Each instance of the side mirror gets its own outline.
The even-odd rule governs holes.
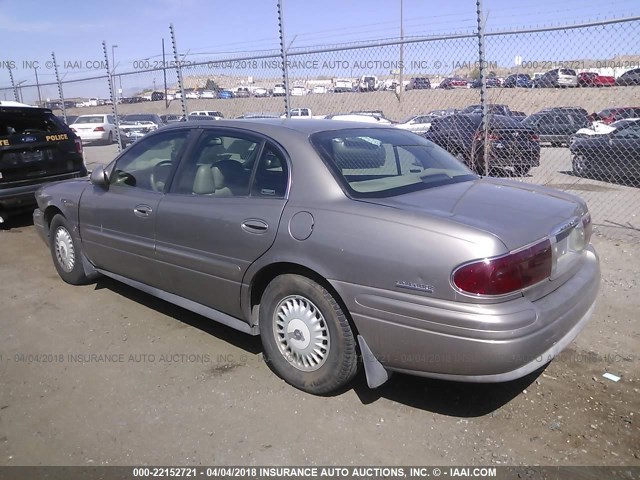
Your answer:
[[[108,180],[108,176],[104,169],[104,166],[98,165],[92,172],[90,176],[90,180],[91,184],[104,187],[108,186],[109,182]]]

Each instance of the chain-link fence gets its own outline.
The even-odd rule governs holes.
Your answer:
[[[511,31],[486,31],[480,39],[478,32],[402,39],[311,49],[290,48],[240,57],[191,60],[177,53],[174,31],[165,55],[150,57],[116,68],[108,67],[108,49],[104,46],[104,68],[89,78],[62,78],[60,82],[32,82],[11,78],[12,85],[0,89],[0,99],[47,106],[61,113],[63,104],[70,124],[77,115],[110,113],[116,108],[124,144],[148,132],[147,121],[159,125],[191,118],[235,118],[282,117],[288,113],[294,117],[315,117],[365,121],[410,130],[434,141],[481,174],[511,177],[524,183],[545,185],[582,196],[590,205],[596,224],[623,226],[635,232],[640,227],[635,216],[640,206],[640,29],[640,17],[578,25]],[[480,40],[484,45],[484,57],[478,53]]]

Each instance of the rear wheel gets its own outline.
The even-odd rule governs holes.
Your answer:
[[[107,140],[107,144],[109,145],[113,143],[113,132],[109,132]]]
[[[342,387],[351,381],[357,371],[357,354],[354,336],[346,316],[334,297],[323,287],[307,277],[291,274],[277,276],[267,287],[261,299],[259,324],[265,359],[272,370],[287,382],[295,387],[313,394],[326,394]]]
[[[69,284],[78,285],[87,283],[89,279],[85,274],[82,262],[82,254],[80,246],[73,235],[72,230],[64,216],[57,214],[53,218],[50,224],[49,237],[50,250],[55,268],[62,279]]]

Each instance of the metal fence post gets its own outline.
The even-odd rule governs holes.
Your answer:
[[[66,110],[65,102],[63,92],[62,84],[59,76],[58,67],[56,61],[55,54],[56,53],[52,52],[52,57],[54,69],[56,80],[58,87],[59,97],[61,102],[61,106],[64,122],[67,123]]]
[[[188,114],[186,98],[184,88],[181,65],[179,58],[174,27],[172,22],[169,27],[170,28],[170,32],[175,63],[179,89],[181,98],[180,97],[182,110],[185,121],[188,121]]]
[[[107,76],[109,89],[109,93],[112,104],[112,112],[113,112],[116,129],[116,139],[118,147],[118,152],[122,152],[122,141],[120,133],[120,124],[118,115],[117,110],[117,97],[114,89],[115,77],[110,69],[107,50],[106,41],[103,41],[102,43],[105,62],[107,72]]]
[[[486,84],[485,65],[484,22],[482,10],[482,0],[476,0],[477,13],[478,35],[479,72],[481,84],[480,91],[481,121],[481,126],[483,130],[483,145],[484,175],[488,177],[489,171],[489,162],[488,155],[489,151],[487,142],[488,134],[487,103],[486,105]],[[473,163],[475,168],[475,147],[472,153]]]
[[[12,88],[14,93],[14,97],[16,102],[19,102],[19,98],[17,88],[15,84],[14,78],[12,73],[12,69],[10,68],[8,69],[11,83]]]
[[[290,107],[289,84],[288,73],[287,52],[285,46],[285,37],[283,15],[282,0],[278,0],[277,8],[278,12],[279,31],[283,76],[283,80],[285,92],[284,100],[285,104],[285,113],[287,118],[290,118]]]

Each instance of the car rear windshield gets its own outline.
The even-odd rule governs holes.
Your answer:
[[[98,123],[104,123],[104,117],[102,116],[80,116],[82,117],[78,117],[74,123],[78,124],[91,123],[89,124]]]
[[[346,192],[354,198],[377,198],[393,196],[453,183],[473,180],[478,178],[459,161],[443,149],[415,134],[399,130],[368,128],[327,131],[313,134],[310,138],[312,144],[330,168]]]
[[[562,69],[558,72],[563,75],[567,75],[576,76],[576,72],[574,70],[570,69]]]
[[[62,122],[50,112],[36,109],[13,109],[9,110],[4,110],[0,111],[0,137],[8,136],[15,134],[43,132],[47,133],[67,130]]]

